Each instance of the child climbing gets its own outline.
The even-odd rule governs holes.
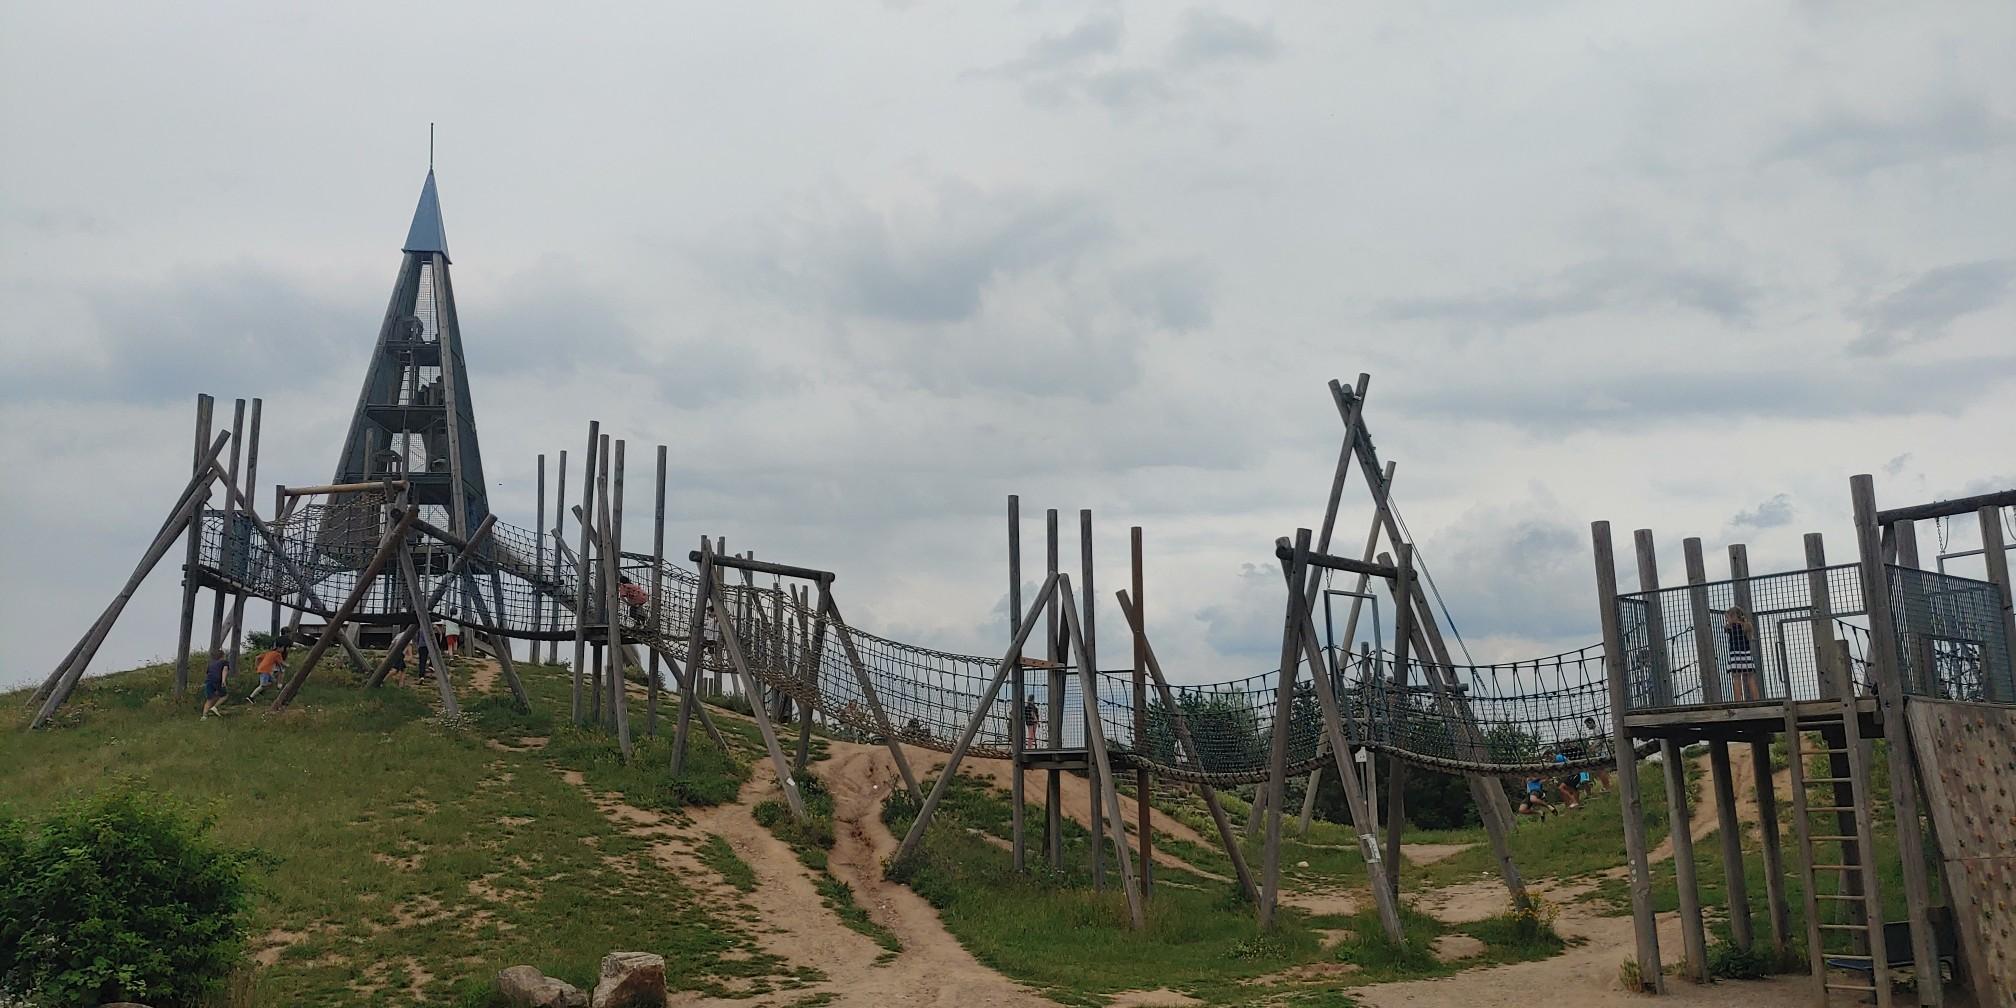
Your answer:
[[[1578,792],[1581,781],[1580,775],[1574,772],[1570,772],[1557,779],[1557,788],[1566,806],[1571,809],[1579,809],[1581,805]],[[1553,757],[1555,764],[1566,764],[1570,761],[1566,752],[1556,752]]]
[[[1025,747],[1034,748],[1038,743],[1038,732],[1040,720],[1040,707],[1034,697],[1025,697],[1023,708],[1023,718],[1025,730]]]
[[[1732,605],[1725,613],[1723,628],[1728,647],[1727,667],[1731,678],[1733,699],[1739,701],[1763,699],[1757,676],[1755,661],[1751,646],[1751,629],[1748,616],[1740,607]]]
[[[247,703],[252,702],[264,688],[277,682],[279,672],[284,666],[286,651],[276,644],[260,654],[257,660],[256,671],[258,680],[254,690],[246,698]]]
[[[1544,819],[1547,813],[1555,810],[1545,797],[1543,781],[1537,777],[1528,777],[1526,781],[1526,795],[1518,809],[1519,814],[1531,815]]]
[[[642,626],[645,618],[645,610],[649,600],[647,591],[627,577],[622,577],[618,587],[619,599],[626,610],[625,615],[632,626]]]

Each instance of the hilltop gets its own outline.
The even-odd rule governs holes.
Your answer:
[[[536,713],[520,714],[493,693],[494,665],[457,663],[466,721],[441,724],[421,683],[363,691],[332,661],[283,715],[239,704],[221,721],[167,699],[170,669],[156,665],[91,680],[51,730],[0,733],[0,804],[23,814],[115,782],[187,799],[214,816],[218,838],[265,854],[247,967],[226,1004],[493,1004],[496,971],[522,962],[585,987],[601,955],[620,948],[660,953],[687,1000],[752,1006],[990,1004],[1514,1004],[1545,988],[1562,1005],[1626,1003],[1615,977],[1628,948],[1629,918],[1619,917],[1621,842],[1614,798],[1600,797],[1575,814],[1521,825],[1516,850],[1527,876],[1559,909],[1561,939],[1513,918],[1477,835],[1461,832],[1409,836],[1409,944],[1389,946],[1365,911],[1362,868],[1349,829],[1325,823],[1286,843],[1287,910],[1275,932],[1258,932],[1196,805],[1157,798],[1155,887],[1147,929],[1132,933],[1117,890],[1093,891],[1085,866],[1086,829],[1068,823],[1065,871],[1018,876],[1008,869],[1006,766],[970,760],[918,859],[885,879],[886,862],[912,813],[886,749],[821,738],[805,788],[816,819],[808,830],[788,822],[753,725],[717,707],[731,752],[698,743],[686,777],[670,778],[668,744],[650,736],[639,688],[630,715],[640,741],[628,766],[605,734],[566,725],[565,669],[522,665]],[[1744,997],[1763,1006],[1799,992],[1793,983],[1757,983]],[[1081,817],[1089,801],[1082,779],[1068,778],[1066,807]],[[913,749],[920,774],[944,757]]]

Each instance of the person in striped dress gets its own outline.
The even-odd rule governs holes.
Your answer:
[[[1752,643],[1751,626],[1748,616],[1740,607],[1732,606],[1725,613],[1723,628],[1728,648],[1727,668],[1731,678],[1733,699],[1740,702],[1764,699],[1758,681]]]

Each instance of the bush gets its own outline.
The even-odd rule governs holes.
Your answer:
[[[216,845],[207,835],[211,822],[158,795],[118,789],[62,806],[37,825],[0,811],[0,989],[28,992],[48,1004],[89,1005],[118,1000],[142,1000],[158,1006],[194,1004],[225,981],[243,957],[242,916],[252,895],[247,870],[257,855]]]
[[[1761,979],[1774,973],[1773,955],[1768,951],[1757,949],[1745,950],[1731,944],[1718,941],[1709,951],[1708,962],[1710,976],[1719,979]]]

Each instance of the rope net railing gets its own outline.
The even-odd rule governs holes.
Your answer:
[[[1604,651],[1593,645],[1536,660],[1443,667],[1414,655],[1401,676],[1391,652],[1322,652],[1348,743],[1444,771],[1529,776],[1584,769],[1614,761]],[[873,688],[891,732],[910,744],[948,752],[974,718],[1001,659],[947,652],[892,640],[831,620],[781,587],[723,567],[716,592],[761,691],[766,703],[781,694],[821,715],[834,733],[865,740],[884,734],[862,682]],[[1172,779],[1227,784],[1268,778],[1281,679],[1278,670],[1219,683],[1172,685],[1173,710],[1155,694],[1137,716],[1131,670],[1098,672],[1094,697],[1085,697],[1079,670],[1024,661],[1025,700],[1035,708],[1034,750],[1065,749],[1084,748],[1087,710],[1094,711],[1120,766],[1146,765]],[[205,574],[240,590],[324,616],[353,590],[389,522],[383,504],[354,501],[304,507],[273,528],[283,552],[309,583],[300,584],[245,519],[214,511],[204,516],[200,565]],[[489,534],[428,619],[452,619],[472,629],[521,639],[572,640],[580,608],[599,633],[611,616],[599,588],[581,603],[579,543],[494,522]],[[1700,678],[1686,588],[1621,598],[1634,708],[1654,697],[1673,703],[1699,702]],[[687,663],[699,578],[686,565],[625,551],[615,573],[632,587],[614,615],[625,644]],[[1797,638],[1806,574],[1750,578],[1759,613],[1774,620],[1759,653],[1782,652],[1797,697],[1817,689],[1809,638]],[[1300,774],[1330,759],[1313,672],[1299,662],[1287,709],[1287,767]],[[971,754],[1010,758],[1015,734],[1031,728],[1005,684],[985,711]],[[390,564],[364,597],[355,617],[369,625],[414,623],[402,571]],[[1842,619],[1860,600],[1850,568],[1828,568],[1835,636],[1849,641],[1852,661],[1867,654],[1866,630]],[[715,692],[742,693],[710,615],[703,618],[698,671]],[[452,569],[458,550],[416,532],[408,537],[423,597]],[[1962,658],[1993,656],[1942,645],[1928,653],[1932,680],[1966,681]],[[1660,613],[1665,694],[1649,682],[1653,604]],[[1945,602],[1925,619],[1950,630],[1965,593],[1942,581]],[[585,583],[600,587],[603,557],[591,543]],[[1179,712],[1197,747],[1191,752],[1177,742]],[[1732,596],[1724,583],[1708,586],[1711,604]],[[1024,649],[1032,657],[1049,647],[1037,634]],[[312,590],[322,605],[307,604],[303,588]]]

